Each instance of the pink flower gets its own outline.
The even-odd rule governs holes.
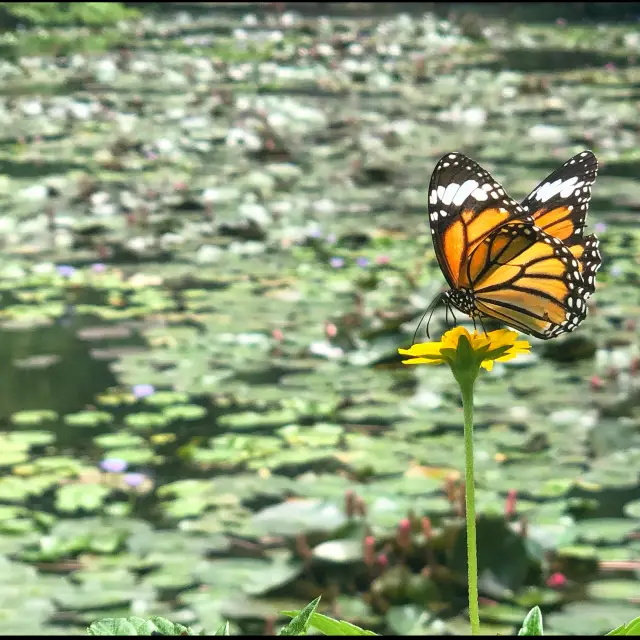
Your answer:
[[[404,550],[408,548],[411,544],[411,525],[409,520],[405,518],[400,521],[396,536],[396,540],[399,547]]]
[[[366,566],[370,567],[374,565],[376,560],[375,555],[375,538],[372,536],[366,536],[364,540],[364,561]]]
[[[509,519],[514,516],[516,512],[517,492],[515,489],[510,489],[508,492],[505,504],[505,518]]]
[[[330,339],[334,338],[337,334],[338,330],[335,324],[328,321],[325,325],[325,332],[326,336]]]
[[[548,587],[555,589],[561,589],[566,586],[567,580],[566,576],[560,572],[555,572],[547,578],[546,583]]]

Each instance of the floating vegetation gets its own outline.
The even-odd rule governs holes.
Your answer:
[[[637,103],[640,92],[640,44],[635,23],[606,21],[595,7],[598,23],[569,15],[530,19],[414,8],[411,15],[358,3],[357,10],[272,4],[183,3],[132,9],[110,2],[111,14],[87,12],[86,3],[2,3],[0,91],[0,312],[3,430],[0,435],[0,583],[4,634],[80,634],[97,619],[157,615],[198,631],[215,631],[228,620],[230,633],[270,634],[321,593],[319,611],[381,634],[465,634],[468,629],[464,535],[462,410],[454,381],[444,368],[402,367],[396,350],[408,347],[426,306],[444,284],[432,249],[427,217],[428,179],[437,159],[453,149],[478,160],[519,199],[565,159],[589,147],[602,164],[590,207],[590,224],[600,238],[604,260],[588,318],[577,333],[547,343],[531,338],[531,354],[495,364],[476,391],[474,405],[481,624],[486,633],[513,634],[532,607],[541,607],[547,633],[604,633],[632,618],[637,605],[640,496],[639,364],[640,202]],[[438,337],[448,327],[443,313],[435,313],[430,330]]]

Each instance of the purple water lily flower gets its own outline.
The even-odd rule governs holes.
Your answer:
[[[106,265],[102,263],[93,263],[91,267],[93,271],[97,273],[101,273],[105,271],[106,269]]]
[[[57,273],[63,277],[69,278],[73,276],[76,270],[73,266],[67,265],[58,265],[56,268]]]
[[[153,385],[147,384],[135,384],[132,389],[133,393],[136,398],[143,398],[152,395],[155,391]]]
[[[125,460],[118,458],[106,458],[100,462],[100,466],[102,469],[104,471],[112,473],[120,473],[124,471],[127,467],[127,463]]]
[[[345,262],[343,258],[339,257],[334,257],[330,258],[329,263],[332,268],[339,268],[343,267]]]
[[[358,266],[363,267],[367,267],[370,263],[370,262],[369,258],[362,256],[364,257],[359,257],[356,262],[357,262]]]
[[[124,483],[131,487],[135,488],[141,485],[148,477],[142,473],[132,472],[124,475],[123,477]]]

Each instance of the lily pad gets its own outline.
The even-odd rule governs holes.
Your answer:
[[[589,584],[588,588],[589,596],[594,599],[599,600],[616,600],[628,602],[634,600],[638,595],[638,583],[634,580],[597,580]]]
[[[252,520],[253,526],[264,535],[289,535],[294,536],[299,534],[324,531],[331,532],[338,530],[347,522],[347,518],[341,508],[334,504],[312,499],[301,499],[286,502],[264,509],[255,514]]]
[[[626,539],[631,533],[637,529],[637,523],[633,521],[628,521],[611,518],[599,518],[586,520],[577,524],[576,531],[578,538],[586,542],[596,544],[605,544],[618,543]]]
[[[62,512],[90,511],[94,511],[102,507],[107,496],[111,493],[111,489],[103,485],[91,484],[69,484],[59,488],[56,494],[56,508]]]
[[[164,414],[148,412],[129,413],[125,418],[125,423],[132,428],[141,430],[166,427],[170,423],[170,418]]]
[[[615,628],[621,620],[633,619],[636,608],[632,605],[626,605],[611,603],[585,602],[567,604],[560,612],[549,613],[545,617],[545,632],[547,630],[566,635],[583,635],[604,634]]]
[[[282,410],[278,411],[273,411],[262,414],[255,412],[245,412],[218,417],[218,422],[221,427],[232,430],[273,430],[278,427],[294,422],[297,416],[292,410]]]
[[[101,411],[84,411],[76,413],[64,415],[64,420],[65,424],[75,427],[96,427],[111,423],[113,420],[113,416],[109,413]]]
[[[128,448],[138,446],[145,442],[141,436],[125,432],[120,432],[118,433],[104,434],[94,438],[94,442],[99,446],[105,449],[120,448]]]
[[[31,411],[20,411],[15,413],[10,417],[13,424],[24,426],[35,426],[43,424],[47,422],[53,422],[58,419],[58,415],[55,411],[47,410],[35,410]]]
[[[313,548],[313,556],[319,560],[337,564],[348,564],[363,561],[363,542],[356,539],[340,539],[338,540],[331,540],[324,542]]]

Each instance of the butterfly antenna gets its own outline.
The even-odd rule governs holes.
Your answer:
[[[422,316],[417,326],[412,339],[412,344],[415,344],[415,340],[420,326],[426,315],[429,314],[429,319],[427,320],[426,333],[427,338],[430,338],[429,329],[429,325],[434,312],[441,300],[443,294],[438,294],[434,299],[429,305]]]

